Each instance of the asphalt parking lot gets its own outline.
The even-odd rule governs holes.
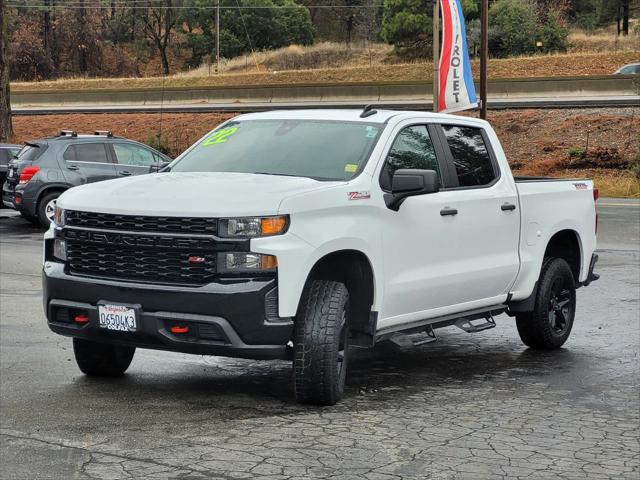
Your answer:
[[[4,479],[110,479],[141,478],[291,480],[317,478],[385,480],[389,479],[510,478],[640,478],[640,207],[637,201],[600,200],[600,281],[578,292],[578,313],[572,336],[562,350],[544,353],[528,350],[520,343],[513,320],[504,315],[497,318],[498,328],[470,335],[452,327],[439,331],[439,342],[417,347],[406,337],[380,344],[372,351],[356,351],[347,380],[346,398],[335,407],[317,408],[295,405],[291,393],[291,366],[286,361],[260,362],[138,350],[126,377],[111,381],[84,378],[74,363],[70,340],[49,332],[41,306],[40,265],[42,232],[6,210],[0,210],[0,477]]]

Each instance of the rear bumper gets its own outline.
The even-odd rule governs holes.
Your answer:
[[[11,188],[7,182],[4,182],[2,189],[2,202],[5,206],[24,213],[31,216],[34,216],[36,212],[37,196],[34,194],[33,189],[25,188],[21,185]],[[20,196],[22,200],[20,203],[16,203],[16,196]]]
[[[163,286],[98,280],[68,275],[61,263],[45,262],[43,273],[43,300],[49,328],[58,334],[100,342],[122,344],[138,347],[197,354],[262,359],[287,358],[287,346],[293,331],[293,320],[269,316],[275,310],[267,304],[277,301],[277,284],[274,278],[264,279],[252,278],[210,284],[200,287]],[[135,306],[139,328],[134,332],[113,332],[99,327],[97,304],[104,303]],[[176,334],[170,331],[172,326],[188,326],[188,332]],[[78,315],[89,317],[86,323],[77,323],[73,320]]]

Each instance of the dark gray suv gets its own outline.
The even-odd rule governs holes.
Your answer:
[[[62,131],[58,136],[27,142],[17,155],[9,164],[7,179],[2,188],[2,200],[5,206],[18,210],[24,218],[48,226],[53,216],[56,200],[63,191],[74,186],[116,178],[147,173],[158,170],[172,160],[159,152],[143,144],[124,138],[114,136],[109,132],[98,131],[93,134],[81,135],[71,131]]]

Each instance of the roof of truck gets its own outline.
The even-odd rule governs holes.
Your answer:
[[[367,123],[386,123],[392,118],[396,118],[400,120],[406,118],[412,118],[417,116],[426,117],[434,121],[445,121],[453,119],[461,120],[459,119],[471,120],[481,124],[485,122],[476,118],[468,117],[463,117],[446,114],[421,111],[377,109],[373,107],[377,112],[363,118],[361,115],[364,109],[317,109],[295,110],[275,110],[271,111],[245,114],[240,117],[245,120],[260,119],[291,119],[353,121]]]

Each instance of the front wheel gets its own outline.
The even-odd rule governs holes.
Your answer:
[[[521,339],[525,345],[537,349],[550,350],[560,348],[567,340],[571,332],[574,320],[576,307],[576,296],[575,281],[570,267],[564,259],[552,258],[544,262],[538,283],[538,287],[535,305],[533,312],[520,313],[516,315],[517,328]]]
[[[343,395],[346,376],[349,340],[349,293],[344,284],[333,281],[315,280],[309,284],[303,295],[300,312],[296,318],[294,337],[294,358],[293,362],[295,398],[297,402],[324,405],[335,405]]]
[[[76,362],[81,371],[87,375],[91,376],[108,377],[114,377],[123,375],[131,363],[135,352],[135,347],[123,346],[94,342],[77,338],[73,338],[73,348]]]

